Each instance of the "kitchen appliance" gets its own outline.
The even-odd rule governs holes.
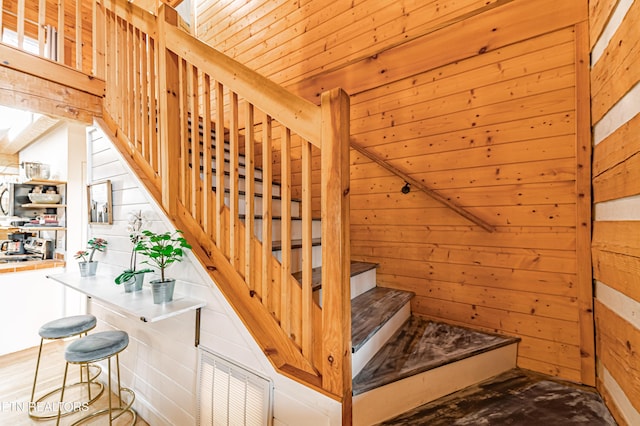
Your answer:
[[[8,240],[4,240],[0,242],[0,252],[9,255],[24,254],[24,243],[21,241]]]
[[[16,219],[25,218],[31,219],[47,213],[46,207],[34,207],[29,197],[34,188],[34,184],[5,183],[0,186],[0,216],[16,217]],[[55,190],[55,186],[49,186],[45,185],[45,190]],[[31,205],[31,207],[22,207],[25,205]]]
[[[29,236],[24,238],[24,240],[5,240],[0,243],[0,263],[17,262],[32,260],[38,260],[53,259],[53,240]],[[5,246],[7,249],[17,247],[10,244],[22,243],[22,252],[17,252],[8,250],[4,250]]]

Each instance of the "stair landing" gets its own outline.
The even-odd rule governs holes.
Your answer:
[[[383,423],[383,425],[411,426],[488,425],[508,425],[531,426],[547,425],[580,426],[612,426],[616,423],[601,398],[594,389],[558,380],[554,378],[525,370],[514,369],[489,380],[447,396],[415,409]]]
[[[377,424],[407,411],[515,368],[518,338],[506,337],[430,321],[412,316],[373,357],[353,380],[353,424],[357,426]]]
[[[468,329],[430,321],[412,316],[402,329],[398,332],[392,338],[364,368],[360,374],[353,379],[353,394],[356,395],[401,379],[498,348],[517,342],[518,339],[483,333]]]

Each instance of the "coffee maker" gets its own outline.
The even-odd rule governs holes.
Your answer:
[[[25,254],[25,242],[31,235],[30,233],[18,232],[8,234],[8,240],[4,240],[0,242],[0,250],[3,254],[8,255],[12,255]]]

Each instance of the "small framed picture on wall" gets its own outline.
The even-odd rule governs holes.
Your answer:
[[[113,224],[112,205],[112,192],[110,180],[99,182],[87,185],[88,195],[88,218],[90,224]]]

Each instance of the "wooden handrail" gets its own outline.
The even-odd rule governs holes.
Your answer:
[[[162,4],[156,17],[123,0],[101,0],[106,9],[95,14],[105,19],[95,25],[105,30],[104,54],[106,90],[103,116],[117,147],[143,174],[152,194],[193,245],[193,250],[277,370],[343,403],[345,419],[350,419],[351,395],[349,257],[349,98],[341,89],[324,93],[320,107],[297,96],[180,30],[176,11]],[[314,241],[311,188],[321,183],[322,236],[323,302],[322,309],[313,298],[311,248]],[[291,244],[282,243],[280,262],[272,253],[271,237],[289,242],[294,236],[293,222],[298,220],[304,253],[301,265],[294,265]],[[321,157],[321,182],[312,181],[312,149],[319,149]],[[281,211],[276,215],[271,202],[271,186],[277,179],[280,190]],[[290,151],[302,151],[301,180],[291,166],[295,158]],[[294,188],[303,193],[300,209],[295,214],[290,204]],[[262,164],[261,177],[262,197],[256,197],[258,185],[253,178],[254,166]],[[271,231],[277,219],[282,222],[280,234]],[[301,284],[291,274],[302,269]],[[264,222],[260,228],[254,215]]]
[[[425,193],[437,201],[443,204],[461,216],[481,227],[488,232],[494,232],[496,228],[485,221],[462,207],[450,199],[442,196],[439,193],[405,173],[359,145],[352,141],[350,145],[355,150],[390,172],[399,177],[413,187]]]
[[[226,56],[174,26],[167,26],[165,36],[167,47],[198,68],[215,70],[216,79],[224,85],[237,93],[242,93],[251,104],[264,111],[269,111],[270,116],[290,128],[295,129],[298,134],[320,148],[320,113],[318,107],[313,103],[293,94],[281,86],[253,71],[244,65]]]
[[[81,38],[82,24],[76,21],[76,48],[47,71],[35,70],[41,77],[61,81],[102,98],[102,110],[96,120],[177,228],[181,229],[192,244],[194,252],[274,366],[281,373],[341,402],[345,425],[351,420],[351,350],[349,208],[349,96],[339,88],[322,94],[320,107],[294,94],[180,30],[178,12],[163,4],[153,13],[125,0],[94,0],[91,18],[93,27],[91,45]],[[321,215],[323,307],[314,299],[312,279],[313,241],[319,236],[312,207],[312,187],[320,186]],[[12,67],[29,73],[30,55],[12,54]],[[271,200],[272,184],[280,187],[281,211],[276,215]],[[65,81],[59,70],[75,62],[77,81]],[[302,260],[292,254],[291,239],[302,238]],[[312,155],[319,151],[321,157],[320,182],[312,167]],[[271,237],[282,240],[279,261],[272,251]],[[80,0],[58,0],[59,4],[82,10]],[[82,42],[91,49],[91,61],[82,62]],[[295,191],[302,193],[299,210],[290,205]],[[260,184],[253,179],[254,167],[262,165]],[[39,15],[44,15],[43,7],[54,0],[39,0]],[[300,170],[293,170],[298,151],[302,157]],[[12,53],[15,49],[0,45],[0,55]],[[281,232],[273,231],[276,219],[282,222]],[[291,273],[303,271],[300,284]],[[22,5],[19,21],[24,22],[24,1]],[[61,11],[57,24],[63,24],[65,15]],[[23,38],[26,30],[22,24],[18,31]],[[93,75],[83,70],[91,64]],[[62,30],[57,37],[69,38]],[[262,186],[262,197],[258,197],[258,187]]]

